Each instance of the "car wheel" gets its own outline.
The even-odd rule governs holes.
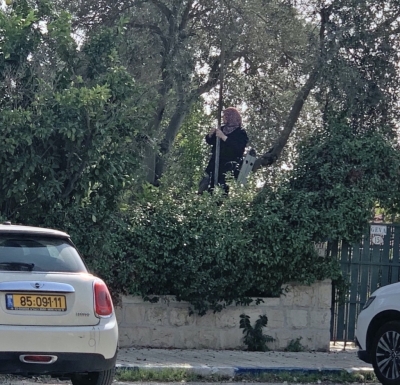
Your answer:
[[[374,339],[372,344],[371,357],[375,373],[381,383],[385,385],[396,385],[400,383],[400,321],[392,321],[383,325],[379,330]]]
[[[70,378],[73,385],[109,385],[113,382],[115,370],[114,368],[108,370],[99,372],[93,372],[82,374],[76,374]]]

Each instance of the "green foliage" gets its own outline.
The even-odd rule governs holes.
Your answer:
[[[264,352],[269,350],[267,343],[269,342],[273,342],[274,338],[268,335],[264,335],[262,330],[266,325],[267,327],[268,319],[266,315],[260,315],[258,321],[257,319],[253,327],[250,322],[250,317],[245,314],[240,314],[240,327],[243,331],[244,336],[243,339],[244,344],[247,345],[247,350],[252,351],[260,351]]]
[[[251,280],[245,254],[239,255],[243,250],[248,248],[252,241],[239,236],[242,226],[241,219],[246,208],[236,205],[237,199],[226,200],[220,193],[213,196],[197,196],[193,191],[185,194],[170,187],[168,192],[163,189],[151,189],[152,196],[145,206],[139,205],[132,214],[132,244],[136,247],[131,249],[132,262],[134,266],[135,279],[132,283],[132,291],[146,296],[172,294],[179,300],[189,301],[199,313],[204,313],[210,308],[220,311],[228,302],[245,300],[245,293]],[[236,277],[244,272],[239,283]],[[232,217],[236,217],[238,221],[232,221]],[[222,206],[216,203],[223,200]]]
[[[231,303],[248,304],[252,302],[252,297],[262,297],[281,294],[283,284],[292,281],[311,283],[318,279],[340,275],[337,264],[333,261],[325,261],[317,256],[308,233],[311,229],[290,228],[285,218],[284,203],[279,196],[271,197],[267,204],[254,204],[254,189],[236,188],[232,181],[229,199],[218,190],[214,195],[205,194],[199,197],[194,191],[180,191],[172,187],[148,188],[145,199],[125,214],[131,218],[125,257],[128,270],[122,270],[121,282],[130,282],[126,292],[141,295],[148,299],[160,295],[174,295],[180,301],[189,301],[193,311],[203,314],[209,309],[219,311]]]
[[[65,12],[55,13],[50,3],[42,0],[32,9],[22,0],[9,10],[0,10],[0,184],[0,202],[1,218],[20,223],[58,228],[69,232],[84,255],[91,269],[106,279],[117,293],[123,293],[128,285],[123,276],[125,254],[128,243],[124,238],[127,233],[128,224],[118,212],[121,196],[138,181],[145,123],[148,119],[148,106],[141,104],[140,97],[142,92],[127,69],[121,63],[114,47],[122,37],[118,28],[105,28],[100,33],[86,34],[79,47],[71,35],[71,17]]]
[[[192,382],[201,380],[201,376],[198,375],[188,370],[184,369],[171,369],[167,368],[158,370],[145,369],[136,367],[132,370],[125,370],[127,369],[118,370],[117,368],[115,376],[117,381],[126,382],[151,382],[155,381],[160,382]]]
[[[301,341],[302,337],[299,337],[294,340],[291,340],[285,349],[285,351],[292,352],[301,352],[305,350],[306,348],[302,345],[300,341]]]
[[[175,140],[174,147],[168,157],[167,164],[168,166],[162,180],[162,183],[176,186],[179,184],[181,185],[180,189],[187,190],[197,185],[203,174],[206,166],[205,162],[208,161],[210,146],[206,145],[204,138],[206,134],[215,123],[213,117],[204,114],[202,103],[197,103],[192,107],[191,112],[185,120],[180,131]]]
[[[140,105],[137,101],[140,90],[126,68],[120,65],[114,51],[112,38],[105,41],[97,35],[87,35],[80,50],[71,35],[71,17],[63,11],[60,15],[53,14],[52,9],[40,7],[41,11],[27,7],[18,6],[9,13],[0,10],[0,28],[2,35],[0,42],[0,153],[0,205],[2,214],[8,219],[36,224],[42,224],[51,217],[70,210],[77,211],[84,209],[91,211],[94,218],[116,211],[121,194],[133,183],[140,158],[141,146],[140,142],[146,115],[138,117],[137,112]],[[96,59],[102,66],[93,71],[91,49],[99,53]],[[101,32],[117,39],[118,33],[111,28]],[[47,25],[48,34],[38,25]]]
[[[157,189],[149,187],[145,192],[144,199],[125,213],[130,218],[129,239],[126,256],[129,268],[123,272],[120,282],[130,282],[127,292],[156,300],[158,295],[174,295],[179,300],[191,302],[193,311],[203,314],[209,309],[217,311],[232,303],[249,304],[255,298],[280,294],[284,284],[293,281],[309,284],[328,277],[341,286],[345,287],[337,261],[317,257],[313,242],[342,239],[355,240],[365,231],[371,217],[372,209],[377,202],[386,207],[393,205],[397,198],[397,188],[389,195],[390,187],[398,184],[399,155],[391,141],[378,131],[354,132],[344,123],[334,119],[329,127],[330,132],[320,131],[301,144],[298,164],[294,169],[282,174],[281,183],[273,188],[266,185],[260,194],[255,193],[254,180],[245,189],[237,188],[232,180],[229,198],[224,197],[220,192],[199,196],[184,183],[163,184]]]
[[[399,186],[400,154],[397,143],[385,134],[384,129],[366,130],[359,131],[339,116],[333,116],[329,119],[327,130],[322,130],[301,143],[299,147],[299,159],[292,173],[289,184],[288,197],[293,204],[306,204],[307,210],[301,210],[302,216],[293,218],[293,225],[306,226],[305,221],[310,221],[318,224],[313,233],[313,241],[319,241],[330,239],[342,239],[353,241],[359,238],[364,232],[376,204],[391,210],[397,210],[399,199]],[[300,212],[296,209],[293,213]]]
[[[325,371],[323,370],[316,372],[304,372],[304,370],[296,370],[284,371],[280,370],[276,372],[265,372],[253,374],[243,374],[235,376],[235,380],[243,382],[275,383],[288,383],[290,384],[294,383],[315,384],[338,384],[359,383],[363,384],[368,383],[372,384],[377,383],[377,379],[373,371],[359,372],[335,371],[329,370]]]

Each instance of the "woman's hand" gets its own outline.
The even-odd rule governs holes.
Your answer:
[[[216,136],[223,140],[224,141],[226,141],[227,137],[223,132],[223,131],[219,129],[215,129]]]

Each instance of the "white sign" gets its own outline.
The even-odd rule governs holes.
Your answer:
[[[327,247],[327,243],[325,242],[321,242],[319,243],[315,243],[315,248],[317,252],[319,257],[326,257]]]
[[[385,236],[387,233],[387,226],[383,225],[371,225],[370,234],[372,235],[376,235]]]
[[[376,245],[383,245],[384,241],[384,240],[383,236],[379,235],[373,235],[371,238],[372,243]]]

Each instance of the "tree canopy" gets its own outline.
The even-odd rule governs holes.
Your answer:
[[[0,188],[2,214],[8,218],[22,220],[27,217],[35,217],[74,205],[97,204],[100,211],[115,210],[119,197],[133,180],[136,169],[140,169],[140,154],[143,148],[142,139],[146,116],[136,114],[140,107],[141,89],[132,76],[120,62],[115,46],[119,33],[116,28],[107,28],[100,33],[88,36],[80,48],[71,35],[71,19],[68,13],[54,14],[49,7],[30,8],[26,2],[22,1],[15,4],[13,11],[0,13],[0,27],[2,31],[2,42],[0,60],[0,116],[1,135]],[[140,113],[145,114],[146,109],[142,108]]]

